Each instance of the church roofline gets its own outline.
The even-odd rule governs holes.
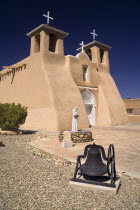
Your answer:
[[[94,41],[90,43],[89,43],[85,45],[84,46],[85,51],[86,50],[94,46],[96,46],[105,50],[108,50],[112,48],[112,47],[109,46],[101,43],[102,42]],[[82,50],[81,46],[80,48],[76,49],[78,51]]]
[[[41,25],[37,27],[28,33],[26,35],[30,37],[34,36],[36,32],[39,32],[43,30],[43,29],[47,29],[53,32],[55,32],[61,34],[65,37],[69,35],[69,33],[63,31],[50,26],[46,24],[41,24]]]

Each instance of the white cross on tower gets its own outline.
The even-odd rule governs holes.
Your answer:
[[[52,19],[53,20],[52,16],[51,18],[50,15],[49,10],[47,14],[48,15],[44,15],[43,13],[43,16],[47,18],[47,24],[49,24],[49,19]]]
[[[93,41],[95,41],[96,36],[97,36],[99,35],[95,33],[95,30],[92,30],[94,31],[89,33],[93,35]]]
[[[79,45],[83,46],[82,47],[82,52],[84,52],[84,42],[82,41]]]

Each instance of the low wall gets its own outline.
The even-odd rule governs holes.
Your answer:
[[[72,132],[71,130],[71,141],[74,143],[81,143],[93,141],[92,136],[92,132],[91,131],[81,130],[82,131]],[[63,135],[64,131],[60,131],[59,138],[60,142],[62,142],[64,137]]]
[[[126,107],[126,109],[135,109],[140,108],[140,99],[125,99],[123,100]]]
[[[140,115],[128,115],[128,119],[130,123],[140,123]]]

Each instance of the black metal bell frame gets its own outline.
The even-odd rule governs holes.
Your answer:
[[[110,177],[111,183],[112,184],[114,184],[116,180],[116,176],[115,161],[115,153],[113,144],[110,144],[108,151],[108,156],[106,157],[105,151],[103,147],[95,144],[91,145],[87,145],[85,148],[84,155],[80,155],[77,157],[77,161],[75,170],[74,175],[74,180],[77,180],[77,175],[79,174],[82,176],[96,177],[100,177],[106,174]],[[81,158],[86,158],[86,160],[84,164],[81,164]],[[103,163],[103,160],[106,161],[107,164]]]

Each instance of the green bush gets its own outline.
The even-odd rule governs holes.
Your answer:
[[[15,103],[9,104],[11,103],[6,103],[4,104],[0,103],[0,128],[3,130],[18,130],[19,127],[23,124],[24,124],[25,121],[27,116],[27,107],[21,106],[21,104],[19,104],[15,105]]]

